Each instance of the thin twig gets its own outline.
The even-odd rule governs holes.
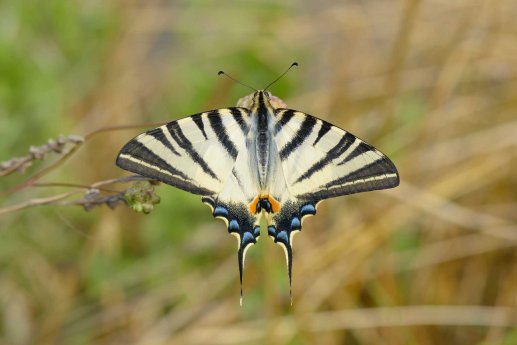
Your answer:
[[[81,205],[88,210],[93,207],[105,204],[112,208],[116,206],[121,202],[125,202],[125,194],[131,187],[121,191],[104,190],[112,194],[104,195],[100,195],[101,188],[99,187],[116,183],[124,183],[136,181],[154,181],[151,179],[136,175],[132,175],[119,178],[110,179],[96,182],[88,186],[82,185],[59,183],[50,183],[46,186],[64,186],[78,187],[82,189],[86,189],[86,192],[81,190],[77,190],[43,198],[35,198],[13,205],[2,208],[0,208],[0,215],[9,213],[25,209],[31,207],[46,205],[57,205],[61,206],[76,205]],[[84,192],[84,197],[76,200],[63,200],[73,196]],[[47,185],[45,184],[38,184],[39,188]]]
[[[10,195],[30,186],[31,186],[38,180],[65,162],[69,158],[86,142],[94,136],[101,133],[119,130],[123,130],[146,127],[156,126],[164,124],[166,122],[150,122],[152,123],[147,123],[132,125],[126,125],[106,127],[94,130],[86,134],[82,139],[82,141],[78,142],[58,159],[52,163],[48,166],[42,169],[34,174],[29,178],[23,182],[1,193],[0,192],[0,197]]]
[[[34,187],[65,187],[83,189],[89,189],[93,187],[86,185],[70,183],[50,182],[48,183],[35,183],[31,186]],[[120,192],[115,190],[103,188],[96,188],[101,191],[111,193],[113,193]]]
[[[53,152],[56,153],[61,154],[67,145],[68,143],[75,146],[84,143],[84,138],[74,135],[65,136],[61,135],[56,139],[49,139],[47,144],[39,146],[31,146],[29,149],[29,154],[22,157],[17,157],[0,163],[0,177],[9,175],[17,171],[23,172],[30,166],[34,160],[43,160],[49,154]]]
[[[89,140],[92,137],[99,134],[106,132],[122,130],[134,129],[138,128],[147,127],[154,127],[163,125],[167,123],[168,122],[162,121],[158,121],[160,122],[151,122],[139,124],[131,125],[123,125],[115,126],[103,127],[92,131],[86,134],[84,137],[85,140]]]
[[[17,211],[31,207],[52,204],[54,204],[59,201],[67,198],[75,194],[81,193],[79,191],[75,191],[73,192],[69,192],[56,195],[48,197],[31,199],[27,201],[10,206],[5,207],[0,209],[0,215],[6,214],[8,213]]]

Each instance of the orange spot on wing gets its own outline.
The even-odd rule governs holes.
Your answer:
[[[260,195],[257,195],[249,205],[249,210],[251,214],[256,214],[256,211],[257,205],[260,199]]]
[[[249,210],[251,214],[256,214],[257,204],[263,199],[267,199],[271,205],[271,209],[272,213],[275,213],[279,211],[281,207],[280,202],[279,202],[271,196],[267,194],[262,195],[258,194],[252,201],[249,205]]]
[[[280,202],[279,202],[271,196],[269,195],[264,196],[267,198],[271,205],[272,211],[273,213],[277,213],[280,209],[281,207]]]

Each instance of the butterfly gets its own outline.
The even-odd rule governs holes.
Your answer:
[[[229,233],[237,238],[238,244],[237,254],[240,280],[241,306],[243,273],[246,252],[260,237],[260,221],[263,216],[267,223],[267,234],[284,249],[290,289],[292,278],[293,236],[302,229],[302,223],[305,218],[316,214],[317,205],[323,200],[334,197],[362,192],[396,187],[399,183],[399,175],[393,162],[377,149],[350,133],[319,118],[287,107],[284,102],[266,90],[271,84],[263,90],[257,90],[239,100],[236,107],[211,110],[173,121],[139,135],[123,146],[115,162],[121,168],[165,183],[202,197],[202,202],[209,206],[214,217],[222,219],[226,223]]]

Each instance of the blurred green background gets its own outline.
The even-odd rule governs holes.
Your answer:
[[[62,133],[82,135],[102,127],[171,120],[205,110],[232,105],[250,91],[216,74],[220,69],[260,89],[296,60],[301,64],[271,89],[291,107],[319,116],[369,141],[392,158],[401,173],[401,187],[329,200],[319,207],[317,216],[306,221],[294,244],[293,291],[294,304],[290,306],[283,250],[264,235],[248,253],[244,285],[244,306],[239,308],[239,288],[235,241],[197,197],[162,184],[156,189],[162,201],[150,215],[136,214],[123,205],[111,211],[106,205],[86,212],[79,206],[41,206],[0,215],[0,344],[517,344],[517,20],[517,2],[511,0],[403,1],[360,0],[350,1],[118,1],[25,0],[0,2],[0,162],[26,154],[30,145],[40,145]],[[113,165],[117,152],[126,141],[147,128],[106,132],[91,138],[70,160],[44,177],[41,182],[89,184],[127,174]],[[70,190],[63,187],[33,187],[0,197],[0,208]],[[7,191],[59,157],[55,153],[25,171],[0,178],[1,191]]]

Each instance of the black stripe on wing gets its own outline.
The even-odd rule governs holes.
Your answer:
[[[162,170],[168,171],[172,175],[179,177],[184,180],[189,180],[189,177],[182,172],[178,170],[172,166],[159,156],[149,149],[143,144],[136,140],[132,140],[122,148],[120,154],[126,154],[135,159],[143,161],[153,166]],[[142,168],[146,168],[144,165]]]
[[[316,191],[303,194],[296,197],[307,200],[316,199],[321,200],[334,197],[369,191],[393,188],[399,185],[400,181],[398,172],[394,164],[386,157],[382,154],[382,158],[373,162],[369,163],[350,173],[343,176],[338,177],[322,186]],[[379,154],[382,153],[375,151]]]
[[[383,177],[388,174],[395,173],[392,168],[387,162],[388,161],[382,159],[371,162],[354,171],[344,176],[335,179],[325,184],[325,188],[329,189],[340,185],[355,181],[359,182],[364,181],[364,183],[370,187],[369,190],[375,189],[376,186],[380,187],[389,188],[389,184],[385,186],[383,181],[388,182],[392,179]]]
[[[290,109],[280,109],[275,112],[276,116],[280,116],[280,118],[276,123],[274,130],[274,135],[278,134],[287,123],[294,117],[295,111]]]
[[[205,139],[208,139],[207,135],[204,128],[203,117],[202,119],[203,114],[196,114],[191,116],[192,119],[202,133]]]
[[[241,108],[229,108],[230,111],[234,119],[239,125],[241,129],[244,136],[248,136],[247,135],[249,131],[249,127],[244,119],[243,115],[243,111],[247,116],[246,110],[245,110]]]
[[[180,156],[180,154],[173,145],[166,137],[163,131],[163,130],[167,130],[162,127],[158,127],[158,128],[146,132],[146,134],[159,141],[166,147],[174,154],[178,156]]]
[[[304,143],[311,134],[317,122],[316,118],[307,115],[301,124],[300,127],[294,135],[290,142],[289,142],[281,149],[279,153],[281,160],[287,159],[298,147]]]
[[[209,166],[206,162],[199,154],[195,149],[190,141],[184,134],[181,127],[177,121],[174,121],[167,124],[166,126],[170,133],[172,137],[181,148],[183,148],[196,164],[197,164],[202,168],[205,173],[209,175],[215,179],[221,181],[218,177]]]
[[[308,179],[317,172],[321,170],[335,159],[339,157],[357,140],[356,137],[351,134],[347,132],[334,147],[328,151],[326,155],[321,159],[315,163],[304,173],[294,182],[298,183]]]
[[[209,122],[218,140],[221,144],[234,160],[235,160],[238,154],[238,150],[236,149],[235,145],[232,140],[228,136],[226,128],[223,123],[221,116],[218,111],[212,111],[208,115]]]
[[[190,192],[195,194],[204,195],[210,195],[215,192],[195,185],[191,179],[182,172],[168,164],[168,163],[135,139],[133,139],[124,146],[118,156],[116,161],[116,165],[126,170],[151,178],[155,179]]]
[[[314,147],[328,131],[329,132],[332,127],[333,126],[329,123],[325,121],[321,121],[322,123],[322,125],[313,144]]]
[[[342,165],[350,161],[354,158],[359,156],[369,151],[375,151],[375,148],[370,145],[366,143],[361,141],[354,149],[351,153],[350,153],[340,162],[336,165]]]

